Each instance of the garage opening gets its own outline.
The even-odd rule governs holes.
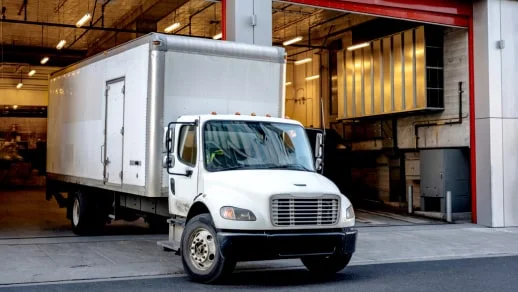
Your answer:
[[[445,221],[450,205],[454,221],[471,221],[470,169],[468,29],[305,6],[288,3],[274,5],[274,43],[287,46],[288,52],[286,95],[286,114],[291,118],[299,120],[308,128],[326,128],[326,156],[323,173],[338,185],[342,192],[351,198],[356,209],[358,226],[374,226],[417,224],[437,224]]]
[[[358,226],[378,226],[444,223],[449,205],[455,222],[471,221],[470,168],[470,140],[468,30],[465,25],[452,22],[450,26],[397,18],[393,8],[388,8],[390,19],[361,10],[369,5],[359,5],[359,11],[301,5],[294,1],[272,1],[272,44],[287,48],[288,60],[286,75],[286,115],[305,124],[311,137],[324,128],[326,133],[325,160],[323,174],[337,184],[341,191],[352,200],[356,210]],[[97,5],[76,7],[65,3],[47,11],[31,1],[21,8],[15,0],[6,2],[7,18],[2,24],[2,58],[0,68],[0,213],[1,237],[48,236],[73,236],[65,210],[54,201],[45,200],[45,164],[48,93],[48,74],[149,32],[157,32],[217,39],[223,38],[222,1],[191,0],[167,1],[144,1],[146,5],[123,5],[113,0]],[[77,28],[76,23],[86,11],[90,12],[92,28]],[[139,219],[122,232],[147,232],[145,224]],[[13,9],[39,13],[10,13]],[[320,1],[324,5],[347,1]]]

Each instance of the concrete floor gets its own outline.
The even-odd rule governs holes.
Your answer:
[[[45,193],[44,189],[27,189],[25,190],[18,190],[0,191],[0,239],[28,238],[47,237],[73,237],[77,236],[71,231],[71,223],[66,217],[66,208],[59,208],[57,202],[53,199],[48,202],[45,198]],[[105,235],[120,235],[143,234],[149,233],[148,225],[141,219],[133,222],[116,221],[106,226],[105,231]]]
[[[0,239],[19,238],[48,237],[64,237],[75,236],[71,231],[70,223],[66,216],[66,209],[58,207],[57,202],[53,199],[49,201],[45,200],[45,194],[43,189],[28,189],[26,190],[18,190],[0,191]],[[442,222],[411,216],[406,216],[380,211],[356,210],[357,226],[396,226],[422,224],[441,224]],[[149,233],[147,224],[140,220],[134,222],[129,222],[117,221],[105,227],[105,235],[127,235],[144,234]]]

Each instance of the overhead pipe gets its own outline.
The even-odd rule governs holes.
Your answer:
[[[459,110],[458,113],[458,117],[456,120],[452,121],[452,119],[439,119],[427,121],[426,123],[418,124],[414,124],[415,145],[415,149],[420,149],[419,146],[419,129],[421,128],[425,128],[433,126],[442,126],[449,125],[462,124],[463,120],[462,111],[462,96],[464,92],[463,87],[462,88],[463,82],[461,81],[459,82],[458,83],[458,92],[459,96],[458,101],[458,106]],[[443,121],[450,121],[448,122],[441,122]]]
[[[32,25],[42,26],[57,27],[69,28],[78,29],[86,29],[100,31],[104,31],[124,33],[135,33],[146,34],[150,31],[146,31],[127,29],[110,28],[96,27],[94,26],[86,28],[79,28],[74,25],[55,23],[48,22],[32,21],[28,21],[8,19],[0,19],[0,23],[4,22],[7,23],[19,24]],[[200,38],[208,38],[210,37],[194,36]],[[188,35],[180,35],[181,36],[190,36]]]

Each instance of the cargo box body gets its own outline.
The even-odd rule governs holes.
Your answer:
[[[49,179],[153,198],[167,197],[167,174],[162,167],[164,127],[182,115],[194,115],[215,112],[219,114],[233,114],[237,112],[248,114],[283,116],[285,55],[283,48],[263,47],[227,42],[158,34],[150,34],[57,72],[51,76],[49,94],[47,171]]]

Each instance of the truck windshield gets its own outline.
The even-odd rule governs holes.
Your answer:
[[[249,121],[210,121],[205,124],[203,129],[204,145],[204,161],[208,171],[217,171],[241,169],[287,169],[305,171],[314,171],[312,155],[305,131],[301,126],[289,124]]]

